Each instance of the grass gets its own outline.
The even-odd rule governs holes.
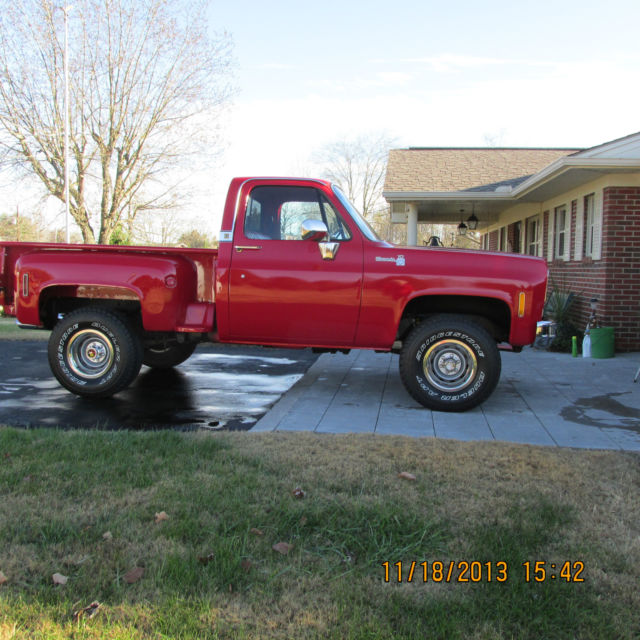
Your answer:
[[[51,331],[30,330],[22,329],[16,325],[16,320],[12,317],[0,317],[0,339],[21,340],[48,340]]]
[[[640,456],[626,453],[562,450],[495,443],[461,443],[423,439],[303,434],[76,432],[0,428],[0,570],[8,580],[0,589],[0,638],[60,639],[167,638],[636,638],[640,636]],[[493,562],[494,580],[475,584],[406,578],[411,562]],[[584,562],[583,582],[525,580],[524,561],[560,564],[567,560]],[[72,612],[97,600],[103,606],[94,618],[73,623]],[[145,568],[141,580],[129,585],[124,576],[134,567]],[[508,581],[495,580],[495,564],[507,562]],[[66,586],[54,586],[51,577],[56,572],[69,577]],[[293,545],[287,556],[272,550],[279,541]],[[395,580],[396,562],[403,562],[402,582]],[[391,580],[385,583],[384,561],[392,564]],[[415,482],[397,477],[402,470],[416,475]],[[155,523],[155,514],[164,511],[169,519]],[[297,486],[306,492],[302,499],[292,495]]]

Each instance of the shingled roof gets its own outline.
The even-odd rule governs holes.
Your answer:
[[[390,150],[384,188],[384,192],[456,192],[509,181],[535,174],[558,159],[583,150],[576,149],[509,148],[411,148]]]

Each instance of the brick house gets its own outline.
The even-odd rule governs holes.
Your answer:
[[[640,350],[640,132],[588,149],[515,149],[483,148],[467,149],[411,148],[390,151],[383,195],[391,207],[392,222],[407,224],[408,245],[424,244],[425,238],[418,238],[418,223],[459,224],[464,221],[470,228],[477,219],[477,238],[482,249],[535,255],[546,259],[553,282],[575,293],[574,319],[578,326],[585,327],[589,313],[589,299],[596,297],[601,325],[615,327],[616,349],[623,351]]]

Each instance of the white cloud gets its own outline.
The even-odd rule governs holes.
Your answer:
[[[413,74],[405,72],[378,72],[375,77],[377,81],[375,84],[379,86],[390,87],[408,86],[414,78]]]
[[[286,71],[296,69],[296,66],[288,63],[266,62],[255,66],[252,68],[259,71]]]
[[[429,67],[434,71],[442,73],[446,73],[468,69],[489,66],[504,65],[512,62],[504,59],[476,56],[465,56],[445,53],[435,56],[405,59],[401,62],[425,65]]]

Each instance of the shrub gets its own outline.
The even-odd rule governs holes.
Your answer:
[[[576,297],[574,293],[563,286],[558,286],[556,282],[552,279],[550,288],[544,310],[545,317],[556,322],[556,336],[548,347],[550,351],[563,352],[570,352],[572,348],[572,337],[577,336],[579,345],[582,341],[583,333],[573,323],[570,318],[570,312]]]

